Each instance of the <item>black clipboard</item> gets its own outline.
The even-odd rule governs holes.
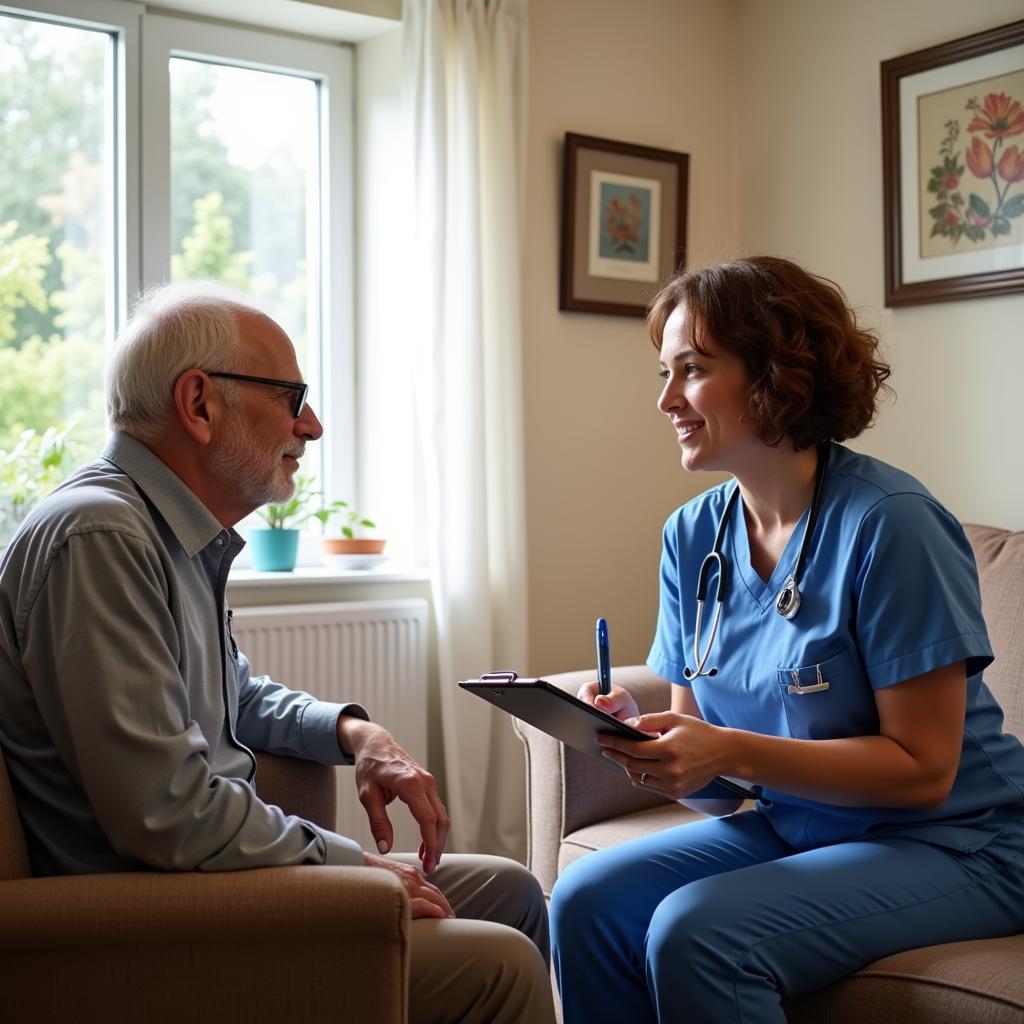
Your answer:
[[[597,758],[610,768],[621,770],[619,766],[603,756],[595,738],[600,733],[615,734],[631,740],[647,741],[653,737],[629,726],[599,709],[576,698],[543,679],[521,678],[513,671],[487,673],[478,679],[459,681],[459,687],[487,701],[580,752]],[[717,777],[699,790],[688,795],[687,799],[756,799],[756,794],[727,778]]]

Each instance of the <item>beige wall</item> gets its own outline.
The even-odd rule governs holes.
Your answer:
[[[591,664],[593,618],[604,614],[612,624],[615,662],[642,661],[654,626],[660,525],[671,508],[716,480],[687,476],[678,468],[676,443],[656,412],[655,358],[640,322],[557,311],[561,139],[572,131],[690,152],[690,266],[745,252],[781,253],[839,281],[886,340],[898,399],[856,446],[916,473],[960,518],[1024,529],[1024,298],[1015,296],[888,310],[884,308],[879,64],[882,60],[1009,22],[1021,16],[1020,0],[992,0],[968,5],[956,0],[654,0],[535,0],[530,7],[530,107],[524,302],[524,346],[531,672],[547,673]]]
[[[592,663],[594,618],[603,614],[611,623],[613,660],[620,664],[642,660],[650,643],[657,606],[657,574],[661,526],[671,510],[700,488],[678,468],[678,447],[654,406],[658,391],[657,358],[640,320],[557,311],[561,148],[566,130],[690,153],[689,245],[696,259],[706,262],[734,251],[738,240],[736,55],[738,34],[735,3],[717,0],[536,0],[530,6],[530,88],[523,314],[530,649],[529,672],[550,673]]]
[[[788,255],[842,283],[852,300],[882,332],[895,371],[891,380],[898,397],[856,446],[913,472],[962,519],[1022,529],[1024,518],[1024,295],[884,309],[884,286],[879,63],[884,60],[1005,24],[1024,15],[1020,0],[990,0],[969,4],[953,0],[769,0],[741,0],[739,10],[740,241],[745,249]]]

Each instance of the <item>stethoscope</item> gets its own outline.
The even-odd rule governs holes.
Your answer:
[[[693,649],[696,671],[684,666],[684,678],[689,681],[701,676],[715,676],[718,672],[717,668],[706,669],[720,623],[728,581],[729,565],[722,551],[722,540],[739,491],[738,482],[731,491],[717,528],[713,547],[703,561],[699,571],[696,593],[696,616]],[[784,619],[793,620],[802,604],[799,586],[808,547],[819,513],[824,479],[831,446],[825,445],[819,448],[815,482],[810,511],[804,530],[795,567],[786,579],[775,600],[775,609]],[[717,568],[716,606],[706,647],[700,652],[703,611],[710,575]]]

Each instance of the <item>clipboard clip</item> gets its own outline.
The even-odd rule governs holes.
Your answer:
[[[508,684],[514,683],[518,677],[518,673],[511,670],[496,671],[483,674],[479,677],[479,681],[494,682],[500,682]]]

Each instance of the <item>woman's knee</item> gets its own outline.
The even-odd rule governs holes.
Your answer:
[[[571,926],[574,921],[588,921],[607,903],[608,889],[600,871],[594,870],[594,865],[586,863],[596,855],[591,854],[572,863],[561,873],[556,881],[551,894],[550,913],[552,928]]]
[[[734,952],[735,937],[734,926],[738,910],[728,887],[719,876],[694,881],[670,894],[658,905],[651,917],[645,947],[649,972],[674,971],[680,962],[694,963],[700,960],[717,960]]]

